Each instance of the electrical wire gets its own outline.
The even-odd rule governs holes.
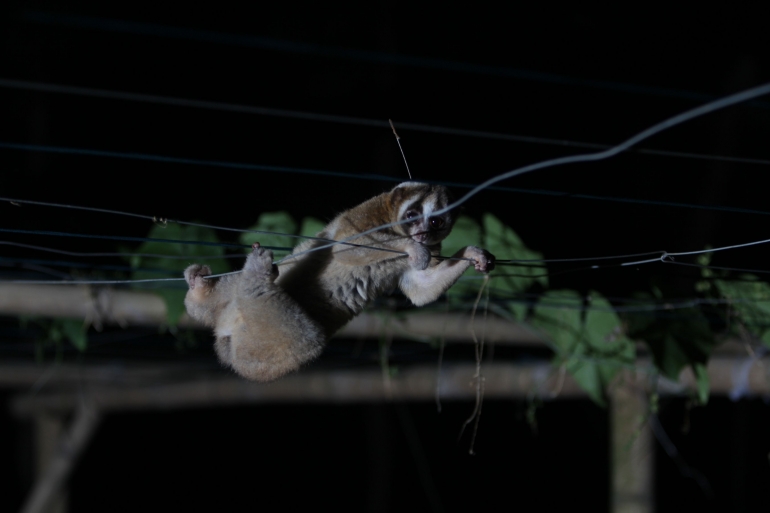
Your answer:
[[[121,257],[125,258],[132,257],[152,258],[175,259],[185,260],[194,259],[202,260],[205,259],[218,259],[222,258],[226,259],[239,258],[243,258],[244,255],[231,254],[215,255],[174,255],[143,253],[113,252],[75,252],[46,247],[26,244],[10,241],[0,241],[0,245],[5,245],[35,250],[72,256],[87,257]]]
[[[611,149],[595,153],[556,158],[543,161],[506,172],[489,179],[477,186],[458,200],[443,208],[431,213],[434,217],[455,209],[483,190],[498,182],[538,170],[562,165],[603,160],[616,155],[628,148],[650,137],[667,129],[700,116],[770,93],[770,84],[764,84],[717,100],[679,114],[654,125],[617,145]],[[348,242],[377,231],[414,221],[414,218],[385,224],[346,238],[339,242]],[[331,245],[322,245],[306,251],[291,254],[283,259],[296,258],[309,252],[325,249]],[[424,213],[421,218],[427,218]]]
[[[120,152],[79,148],[50,146],[16,143],[0,141],[0,148],[15,150],[70,155],[81,155],[176,164],[226,168],[231,169],[325,176],[338,178],[398,183],[404,181],[397,177],[367,173],[361,174],[302,168],[198,159],[129,152]],[[729,206],[692,204],[680,202],[631,198],[602,196],[598,195],[539,189],[532,189],[498,186],[488,186],[487,190],[499,192],[515,193],[577,199],[604,201],[620,203],[670,207],[747,214],[770,215],[769,211]],[[453,188],[474,189],[475,185],[467,183],[436,180],[425,180],[424,183],[447,186]]]
[[[477,186],[458,200],[444,208],[437,211],[431,215],[440,215],[458,207],[477,193],[503,180],[545,168],[579,162],[597,161],[614,156],[637,143],[673,126],[717,110],[770,93],[770,83],[741,92],[731,95],[690,110],[659,123],[645,130],[608,150],[595,153],[556,158],[519,168],[496,176]],[[280,264],[289,259],[297,258],[310,252],[325,249],[341,243],[347,243],[358,238],[380,230],[403,224],[412,220],[405,220],[379,226],[339,241],[333,241],[305,251],[291,254],[275,263]],[[770,242],[770,239],[754,242],[700,251],[673,253],[662,252],[658,258],[622,263],[623,266],[638,265],[660,261],[664,261],[672,256],[683,255],[691,255],[743,247]],[[129,237],[89,235],[75,235],[96,238],[110,238],[114,240],[154,240],[160,242],[187,243],[207,245],[221,245],[235,247],[244,247],[239,245],[201,241],[183,241]],[[14,233],[30,233],[24,230],[0,229],[2,231]],[[113,213],[121,213],[116,211],[84,208],[90,210]],[[40,232],[49,235],[65,235],[59,232]],[[0,198],[9,201],[18,201],[7,198]],[[622,256],[601,258],[624,258]],[[142,216],[131,214],[136,217]]]
[[[70,95],[180,107],[293,119],[368,127],[380,130],[389,126],[385,121],[375,119],[283,109],[163,96],[30,81],[0,78],[0,88]],[[399,128],[407,131],[476,138],[597,150],[612,148],[608,144],[501,133],[430,125],[421,123],[399,122]],[[643,148],[633,148],[626,151],[648,155],[756,165],[770,165],[770,160],[762,159]]]

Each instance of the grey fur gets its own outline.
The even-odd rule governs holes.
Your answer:
[[[272,262],[272,253],[256,244],[241,273],[214,279],[204,279],[211,272],[207,266],[193,265],[186,269],[185,276],[190,287],[184,303],[190,316],[213,328],[216,336],[215,349],[221,361],[242,376],[256,381],[270,381],[294,370],[319,355],[326,340],[362,310],[371,300],[398,287],[418,306],[433,302],[452,285],[472,263],[466,260],[437,260],[441,241],[449,234],[455,218],[449,213],[429,219],[418,219],[419,215],[440,209],[450,203],[450,196],[444,187],[411,182],[406,182],[337,216],[317,237],[340,240],[388,223],[414,217],[418,221],[375,232],[350,242],[401,251],[404,255],[347,245],[337,245],[290,259],[280,267],[280,275]],[[453,256],[473,259],[477,270],[487,272],[493,268],[494,256],[479,248],[468,246]],[[294,254],[325,245],[324,241],[308,240],[295,248]]]

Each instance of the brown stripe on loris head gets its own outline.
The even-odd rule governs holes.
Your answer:
[[[418,182],[404,182],[395,187],[390,194],[390,206],[397,220],[402,219],[404,213],[409,209],[415,210],[421,215],[426,213],[429,214],[445,207],[451,202],[451,195],[446,187],[439,185],[434,185]]]

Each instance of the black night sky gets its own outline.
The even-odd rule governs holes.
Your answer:
[[[240,228],[251,226],[262,212],[281,210],[325,220],[408,177],[387,120],[393,118],[415,179],[453,184],[456,195],[489,178],[532,162],[596,150],[620,142],[658,122],[726,94],[770,82],[770,33],[761,10],[733,5],[605,10],[547,5],[479,5],[454,8],[446,4],[397,2],[205,4],[203,8],[160,2],[57,2],[12,0],[0,5],[0,196],[111,209]],[[205,506],[217,509],[328,506],[343,511],[467,510],[474,507],[558,510],[579,504],[594,512],[607,509],[607,413],[586,401],[558,401],[540,410],[536,435],[527,423],[525,403],[492,401],[486,406],[475,457],[455,437],[473,405],[455,402],[438,415],[433,404],[242,408],[108,417],[74,476],[71,489],[72,511],[159,509]],[[546,259],[702,249],[770,238],[764,220],[770,212],[764,180],[769,164],[770,96],[679,125],[610,160],[545,169],[500,183],[500,189],[483,191],[465,204],[465,213],[475,218],[492,211]],[[716,397],[707,408],[691,410],[683,400],[670,400],[660,417],[688,462],[709,478],[714,495],[710,497],[657,448],[657,511],[718,508],[733,511],[766,509],[770,415],[762,400],[735,403]],[[621,297],[655,283],[669,298],[691,296],[695,270],[653,265],[554,275],[550,286]],[[10,229],[145,236],[151,224],[122,216],[19,206],[0,204],[0,226]],[[18,508],[30,481],[20,449],[26,432],[4,413],[0,430],[6,505]],[[4,239],[77,251],[116,251],[117,242],[2,233]],[[715,265],[767,269],[767,247],[717,254]],[[85,358],[173,358],[174,353],[116,343]],[[5,258],[41,258],[39,253],[0,247]],[[6,356],[32,360],[32,350]],[[208,348],[193,357],[214,360]]]

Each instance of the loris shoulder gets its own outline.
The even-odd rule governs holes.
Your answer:
[[[184,272],[189,288],[184,302],[189,315],[214,329],[216,351],[221,362],[246,378],[259,381],[269,381],[294,370],[319,355],[327,339],[361,311],[373,299],[398,287],[417,307],[432,302],[453,285],[472,263],[480,272],[487,272],[494,267],[494,255],[471,245],[452,255],[463,260],[438,260],[441,242],[451,231],[455,218],[451,212],[433,215],[452,202],[446,187],[413,182],[406,182],[338,215],[313,239],[300,244],[279,268],[272,263],[272,253],[256,244],[247,259],[241,274],[205,279],[211,272],[207,266],[191,265]],[[405,223],[351,239],[349,244],[338,244],[327,248],[328,240],[346,240],[374,228],[401,221]]]

